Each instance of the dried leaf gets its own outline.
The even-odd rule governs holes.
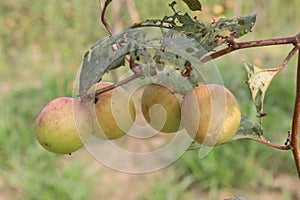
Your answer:
[[[255,102],[255,105],[259,107],[258,111],[262,113],[263,109],[264,98],[267,90],[270,84],[273,79],[281,69],[282,68],[276,68],[262,69],[252,64],[245,63],[244,65],[247,71],[248,76],[248,80],[247,83],[251,93],[253,102]],[[256,98],[260,95],[260,99]]]

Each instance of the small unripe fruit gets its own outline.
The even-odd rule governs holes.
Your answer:
[[[189,134],[193,137],[195,141],[206,146],[216,146],[227,142],[231,140],[238,130],[240,125],[241,115],[238,103],[232,93],[227,89],[220,85],[211,84],[207,85],[202,85],[194,88],[193,92],[187,93],[184,97],[182,104],[182,112],[183,122],[184,126]]]
[[[108,91],[96,96],[95,99],[96,102],[94,106],[95,117],[94,124],[94,134],[99,137],[105,139],[115,139],[120,137],[124,135],[129,131],[133,124],[136,116],[134,104],[133,102],[124,89],[120,87],[115,88],[115,89]],[[92,91],[95,91],[113,84],[109,82],[101,82],[96,84],[92,87]]]
[[[180,126],[181,118],[181,111],[180,106],[181,100],[179,96],[175,95],[171,89],[165,86],[158,84],[151,84],[147,85],[143,93],[141,101],[142,112],[147,122],[156,130],[163,132],[169,133],[178,131]]]
[[[90,134],[92,130],[92,117],[90,112],[88,108],[82,103],[78,100],[72,98],[66,97],[62,97],[53,100],[43,109],[37,118],[35,126],[36,137],[38,141],[43,147],[51,152],[55,153],[64,154],[69,154],[74,152],[83,146],[82,139],[86,138]]]

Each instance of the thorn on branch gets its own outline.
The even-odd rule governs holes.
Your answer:
[[[268,116],[267,115],[267,113],[263,113],[259,112],[259,115],[256,117],[260,118]]]
[[[287,145],[290,145],[291,143],[291,131],[288,131],[288,136],[285,143],[283,144]]]

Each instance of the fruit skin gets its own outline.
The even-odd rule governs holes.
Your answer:
[[[51,152],[61,154],[69,154],[74,152],[83,146],[82,139],[86,137],[91,133],[92,129],[92,117],[90,112],[88,108],[82,103],[78,100],[72,98],[66,97],[60,97],[49,102],[48,105],[44,108],[36,119],[35,128],[36,137],[41,146]]]
[[[194,88],[193,92],[187,93],[184,97],[182,104],[182,110],[183,122],[184,126],[189,134],[193,137],[195,141],[206,146],[216,146],[227,142],[231,140],[238,130],[240,125],[241,115],[240,109],[237,101],[231,92],[226,88],[220,85],[209,84],[207,85],[202,85]]]
[[[167,133],[175,132],[179,130],[180,125],[181,121],[181,98],[173,93],[171,89],[166,86],[154,83],[150,83],[152,84],[147,85],[142,95],[141,102],[142,111],[143,115],[148,123],[156,130]],[[160,107],[156,107],[155,105],[160,105]]]
[[[94,122],[94,135],[95,135],[103,139],[108,139],[110,140],[118,138],[124,135],[129,131],[133,124],[135,119],[136,115],[134,104],[130,97],[127,94],[125,90],[120,87],[114,89],[101,94],[95,97],[96,102],[94,105],[94,111],[95,115]],[[114,83],[108,82],[101,82],[94,85],[92,88],[93,92],[98,89],[106,87]]]

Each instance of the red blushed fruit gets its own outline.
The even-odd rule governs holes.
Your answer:
[[[36,137],[39,143],[46,149],[51,152],[61,154],[69,154],[74,152],[83,146],[82,140],[86,138],[90,134],[92,130],[92,117],[90,112],[88,108],[82,103],[78,100],[72,98],[66,97],[62,97],[53,100],[43,109],[39,115],[36,120],[35,129]]]

